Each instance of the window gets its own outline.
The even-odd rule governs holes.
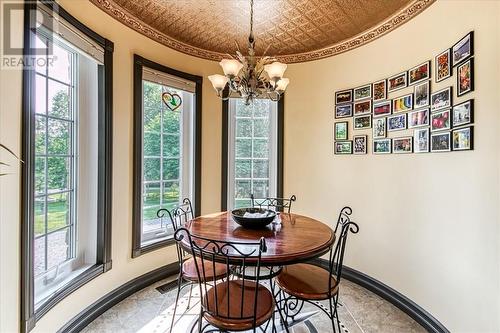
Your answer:
[[[278,132],[281,132],[278,102],[267,99],[256,99],[249,105],[245,105],[243,100],[238,98],[230,98],[227,104],[227,114],[223,120],[227,126],[226,137],[222,136],[227,146],[227,157],[223,159],[223,165],[227,167],[225,174],[223,171],[223,187],[223,209],[231,209],[251,206],[250,195],[254,194],[255,198],[261,199],[280,195],[281,173],[279,166],[281,150]],[[224,185],[224,178],[227,179]]]
[[[35,67],[25,66],[24,109],[23,132],[25,136],[23,154],[25,165],[23,172],[24,219],[23,226],[23,248],[33,250],[24,252],[22,269],[23,279],[23,319],[26,325],[25,330],[29,331],[37,320],[59,301],[72,291],[111,267],[109,238],[110,234],[110,150],[111,142],[108,138],[111,128],[111,99],[110,95],[111,69],[109,65],[113,44],[88,30],[82,32],[80,23],[52,2],[45,5],[30,3],[26,8],[28,18],[25,31],[29,36],[24,52],[37,58]]]
[[[172,70],[137,56],[135,56],[135,65],[135,149],[134,218],[134,232],[133,257],[172,242],[173,226],[166,216],[160,219],[156,214],[160,208],[171,209],[185,198],[189,198],[193,203],[195,211],[200,208],[196,188],[200,183],[196,180],[197,154],[195,150],[198,134],[196,123],[201,109],[197,94],[201,86],[201,78]]]

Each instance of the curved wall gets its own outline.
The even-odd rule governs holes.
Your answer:
[[[354,220],[360,224],[360,233],[350,238],[346,264],[387,284],[407,296],[428,311],[453,332],[500,332],[499,313],[499,170],[499,98],[500,94],[499,77],[499,39],[500,1],[438,1],[408,23],[376,41],[338,56],[310,63],[290,65],[286,73],[290,80],[285,101],[285,194],[297,194],[295,209],[333,224],[342,205],[352,205]],[[459,98],[454,94],[454,103],[471,98],[475,98],[475,151],[461,152],[400,155],[333,156],[334,91],[355,87],[391,76],[428,60],[452,45],[473,29],[475,44],[475,91]],[[430,88],[434,91],[452,84],[456,88],[456,70],[453,77],[436,84],[433,77]],[[390,99],[413,91],[412,87],[389,94]],[[390,137],[410,135],[411,131],[391,133]],[[371,143],[371,131],[357,131],[353,134],[368,134]],[[348,136],[353,135],[351,122]]]
[[[346,264],[384,282],[418,303],[453,331],[500,331],[499,306],[499,203],[500,170],[499,165],[499,42],[500,3],[495,1],[438,1],[412,21],[372,43],[336,57],[308,63],[290,65],[287,74],[291,80],[285,102],[285,194],[295,193],[298,197],[296,210],[332,223],[343,204],[351,205],[362,230],[350,242]],[[352,87],[386,77],[430,59],[471,30],[475,31],[476,49],[476,91],[463,98],[476,98],[475,152],[397,156],[332,156],[333,99],[335,90]],[[79,20],[115,43],[114,76],[113,269],[95,279],[65,299],[39,321],[33,332],[53,332],[94,301],[131,279],[175,260],[173,248],[158,250],[135,259],[131,259],[132,215],[132,58],[135,53],[170,67],[203,76],[202,214],[220,210],[220,170],[221,104],[213,92],[206,75],[221,71],[216,63],[188,56],[162,46],[122,25],[87,1],[60,0],[61,5]],[[1,178],[0,195],[0,262],[0,332],[17,332],[19,327],[19,221],[19,184],[19,172],[12,168],[13,175]],[[20,151],[21,71],[4,71],[0,79],[1,89],[0,139],[16,150]],[[454,77],[437,85],[433,83],[433,89],[454,83]]]

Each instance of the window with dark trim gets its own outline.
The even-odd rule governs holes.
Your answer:
[[[22,330],[26,332],[31,330],[39,319],[66,296],[92,279],[111,268],[111,213],[112,63],[113,43],[93,32],[52,1],[25,3],[24,55],[37,61],[25,61],[23,84],[23,134],[22,261],[21,271]]]
[[[231,98],[223,102],[222,133],[222,142],[221,209],[225,210],[251,206],[250,194],[254,194],[255,198],[260,199],[268,197],[282,197],[283,191],[283,141],[284,97],[283,95],[277,103],[267,99],[256,99],[249,105],[245,105],[243,100],[239,98]]]
[[[183,198],[188,198],[192,201],[195,214],[199,214],[200,204],[200,176],[201,100],[202,78],[169,68],[135,55],[134,60],[134,194],[133,249],[132,256],[136,257],[144,253],[173,243],[173,225],[166,217],[160,218],[156,214],[160,208],[170,209],[182,202]]]

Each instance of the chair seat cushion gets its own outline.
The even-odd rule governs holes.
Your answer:
[[[198,257],[196,261],[192,258],[185,260],[182,266],[182,273],[184,278],[190,281],[198,281],[198,274],[195,265],[198,265],[200,275],[202,279],[204,274],[206,281],[211,281],[221,279],[227,275],[227,269],[225,264],[219,263],[215,263],[215,271],[211,260],[203,260],[203,261]],[[205,273],[203,274],[203,265]]]
[[[275,304],[271,293],[265,286],[246,280],[243,287],[242,280],[233,280],[231,281],[218,283],[216,287],[212,287],[204,297],[207,312],[204,313],[204,318],[212,325],[222,330],[235,331],[247,330],[253,328],[253,320],[256,290],[257,289],[257,297],[256,326],[260,326],[273,316]],[[228,296],[229,298],[229,308],[228,305]],[[235,319],[237,318],[246,318],[244,319]]]
[[[331,296],[328,291],[329,287],[328,281],[331,279],[331,295],[335,295],[338,291],[338,286],[334,277],[327,270],[317,266],[309,264],[297,264],[283,267],[282,271],[275,280],[283,291],[298,298],[312,300],[322,300],[327,299]]]

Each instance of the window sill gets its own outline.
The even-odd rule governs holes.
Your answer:
[[[36,321],[40,320],[43,316],[62,300],[76,290],[87,283],[103,273],[104,273],[104,264],[97,264],[90,267],[84,271],[74,279],[64,285],[51,296],[46,299],[43,304],[40,305],[35,312],[35,317]]]
[[[171,237],[166,239],[146,245],[140,247],[132,250],[132,258],[135,258],[140,256],[146,253],[154,251],[159,249],[165,247],[175,244],[175,240]]]

